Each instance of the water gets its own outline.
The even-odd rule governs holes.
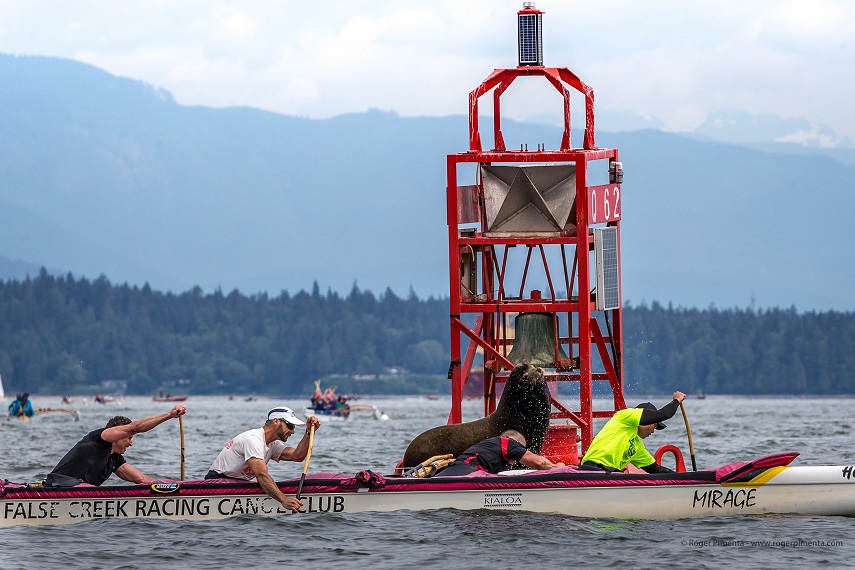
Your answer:
[[[741,568],[847,566],[855,555],[855,518],[778,516],[714,518],[673,521],[635,521],[577,518],[516,512],[439,510],[435,511],[268,517],[238,517],[222,521],[100,520],[69,526],[0,529],[0,567],[9,570],[41,567],[67,570],[161,568],[183,568],[195,564],[210,568],[239,568],[257,566],[390,569],[413,565],[501,568],[533,563],[538,567],[602,567],[628,564],[635,568],[674,567],[718,568],[730,565]],[[686,403],[699,469],[782,451],[800,451],[796,465],[855,464],[853,433],[855,399],[737,398],[711,396],[702,401],[690,399]],[[390,421],[378,422],[367,412],[353,421],[324,424],[316,435],[310,470],[350,473],[366,468],[389,474],[411,439],[426,429],[446,422],[449,400],[408,399],[370,401],[389,413]],[[121,413],[134,419],[168,410],[172,405],[143,399],[128,399],[117,405],[71,404],[82,412],[79,423],[66,414],[47,414],[29,422],[0,422],[0,477],[27,482],[47,473],[64,453],[86,432],[103,426],[108,418]],[[225,441],[237,433],[261,425],[268,409],[283,402],[190,398],[184,422],[187,478],[201,478]],[[128,461],[153,477],[178,478],[180,470],[178,421],[173,420],[137,437],[126,455]],[[681,448],[689,465],[686,431],[680,412],[646,442],[651,451],[668,442]],[[270,463],[274,479],[299,477],[300,463]],[[464,420],[479,418],[480,402],[464,402]],[[667,396],[636,396],[628,399],[665,404]],[[61,407],[58,400],[34,398],[37,407]],[[800,541],[824,541],[835,546],[795,546]],[[737,541],[766,541],[773,544],[739,546]],[[285,401],[296,410],[302,410],[303,401]]]

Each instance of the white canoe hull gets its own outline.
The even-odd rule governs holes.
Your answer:
[[[474,477],[419,480],[388,477],[385,486],[374,488],[343,485],[344,479],[335,481],[306,478],[302,499],[305,513],[327,514],[452,509],[466,510],[491,509],[560,514],[586,518],[644,519],[674,519],[717,516],[783,514],[855,516],[855,474],[852,466],[828,467],[775,467],[749,481],[736,483],[651,483],[650,479],[618,475],[587,481],[556,481],[553,488],[545,473],[537,476],[544,486],[531,488],[525,477]],[[159,493],[146,486],[105,487],[66,491],[30,490],[18,492],[6,486],[0,499],[0,527],[49,524],[62,525],[104,518],[132,518],[190,520],[215,520],[241,515],[277,516],[290,514],[254,484],[230,484],[211,491],[209,482],[183,482],[170,492]],[[279,483],[284,493],[292,495],[296,492],[296,481]]]

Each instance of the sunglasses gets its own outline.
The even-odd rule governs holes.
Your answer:
[[[279,419],[292,431],[295,431],[295,425],[287,421]]]

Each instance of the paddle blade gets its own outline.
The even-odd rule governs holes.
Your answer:
[[[301,476],[300,482],[299,482],[296,494],[297,501],[298,500],[302,499],[301,498],[302,489],[304,484],[306,475],[305,471]]]

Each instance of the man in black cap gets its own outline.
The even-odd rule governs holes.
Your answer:
[[[594,439],[582,459],[580,467],[584,469],[599,470],[610,472],[621,471],[630,463],[649,473],[672,472],[672,470],[657,464],[652,456],[645,448],[641,440],[652,434],[655,429],[661,430],[667,427],[662,422],[673,417],[682,402],[687,396],[683,393],[678,391],[673,393],[673,400],[659,410],[651,403],[647,402],[640,404],[635,408],[629,408],[616,412]]]

